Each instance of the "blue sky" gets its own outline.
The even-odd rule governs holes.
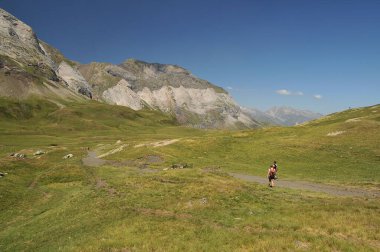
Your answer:
[[[103,1],[67,0],[63,1],[19,0],[0,0],[0,6],[31,26],[40,38],[62,51],[68,58],[84,63],[94,61],[119,63],[130,57],[151,62],[176,64],[186,68],[196,75],[228,90],[238,103],[244,106],[266,109],[272,106],[290,106],[301,109],[307,109],[325,114],[346,109],[350,107],[366,106],[380,103],[380,1],[348,0],[321,1],[313,0],[291,1],[217,0],[155,0],[126,1],[113,0]]]

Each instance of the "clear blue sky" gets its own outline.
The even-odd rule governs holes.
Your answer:
[[[62,51],[68,58],[84,63],[94,61],[119,63],[128,58],[135,58],[151,62],[176,64],[186,68],[196,75],[228,90],[241,105],[263,109],[276,105],[285,105],[325,113],[333,112],[352,107],[371,105],[380,103],[380,0],[334,1],[303,0],[299,1],[285,0],[272,1],[236,0],[204,1],[192,0],[115,0],[101,1],[67,0],[63,1],[45,0],[0,0],[0,6],[31,26],[40,38]]]

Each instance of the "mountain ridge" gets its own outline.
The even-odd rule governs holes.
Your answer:
[[[274,117],[280,121],[281,121],[283,125],[290,126],[299,124],[322,117],[323,115],[319,113],[313,112],[309,110],[299,109],[292,108],[288,106],[276,106],[267,110],[266,113]]]
[[[248,114],[254,118],[260,123],[264,125],[271,125],[292,126],[296,125],[312,120],[317,119],[323,116],[322,114],[308,110],[300,109],[293,108],[288,106],[275,106],[264,111],[254,108],[249,108],[245,107],[241,109]]]
[[[129,107],[136,110],[145,108],[158,110],[175,116],[181,124],[201,128],[250,128],[260,126],[257,122],[242,112],[241,108],[224,89],[202,79],[198,78],[185,68],[176,65],[155,63],[150,63],[134,59],[129,59],[117,65],[108,63],[99,63],[81,64],[66,58],[59,50],[38,39],[32,28],[4,10],[0,9],[0,35],[3,42],[0,46],[1,65],[2,69],[0,79],[0,95],[12,98],[26,98],[32,94],[50,99],[74,99],[78,100],[95,99],[102,102]],[[15,71],[9,71],[11,65]],[[14,83],[19,83],[15,90]]]

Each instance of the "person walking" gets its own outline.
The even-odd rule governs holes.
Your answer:
[[[274,182],[276,173],[276,170],[273,165],[271,165],[268,170],[268,174],[267,174],[269,182],[269,186],[272,187],[274,186]]]

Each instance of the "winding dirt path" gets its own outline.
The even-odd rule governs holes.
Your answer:
[[[83,158],[82,159],[83,164],[86,166],[91,166],[95,167],[100,166],[106,163],[106,160],[104,160],[98,157],[95,151],[88,151],[88,153],[87,157]]]
[[[301,181],[296,181],[284,180],[280,179],[275,181],[275,186],[278,187],[297,189],[326,193],[332,195],[336,196],[357,197],[369,197],[380,198],[380,190],[367,190],[356,188],[352,188],[341,186],[336,186],[316,183]],[[266,185],[268,184],[268,179],[264,177],[255,176],[237,173],[229,173],[229,175],[242,180],[250,182],[253,182]]]

